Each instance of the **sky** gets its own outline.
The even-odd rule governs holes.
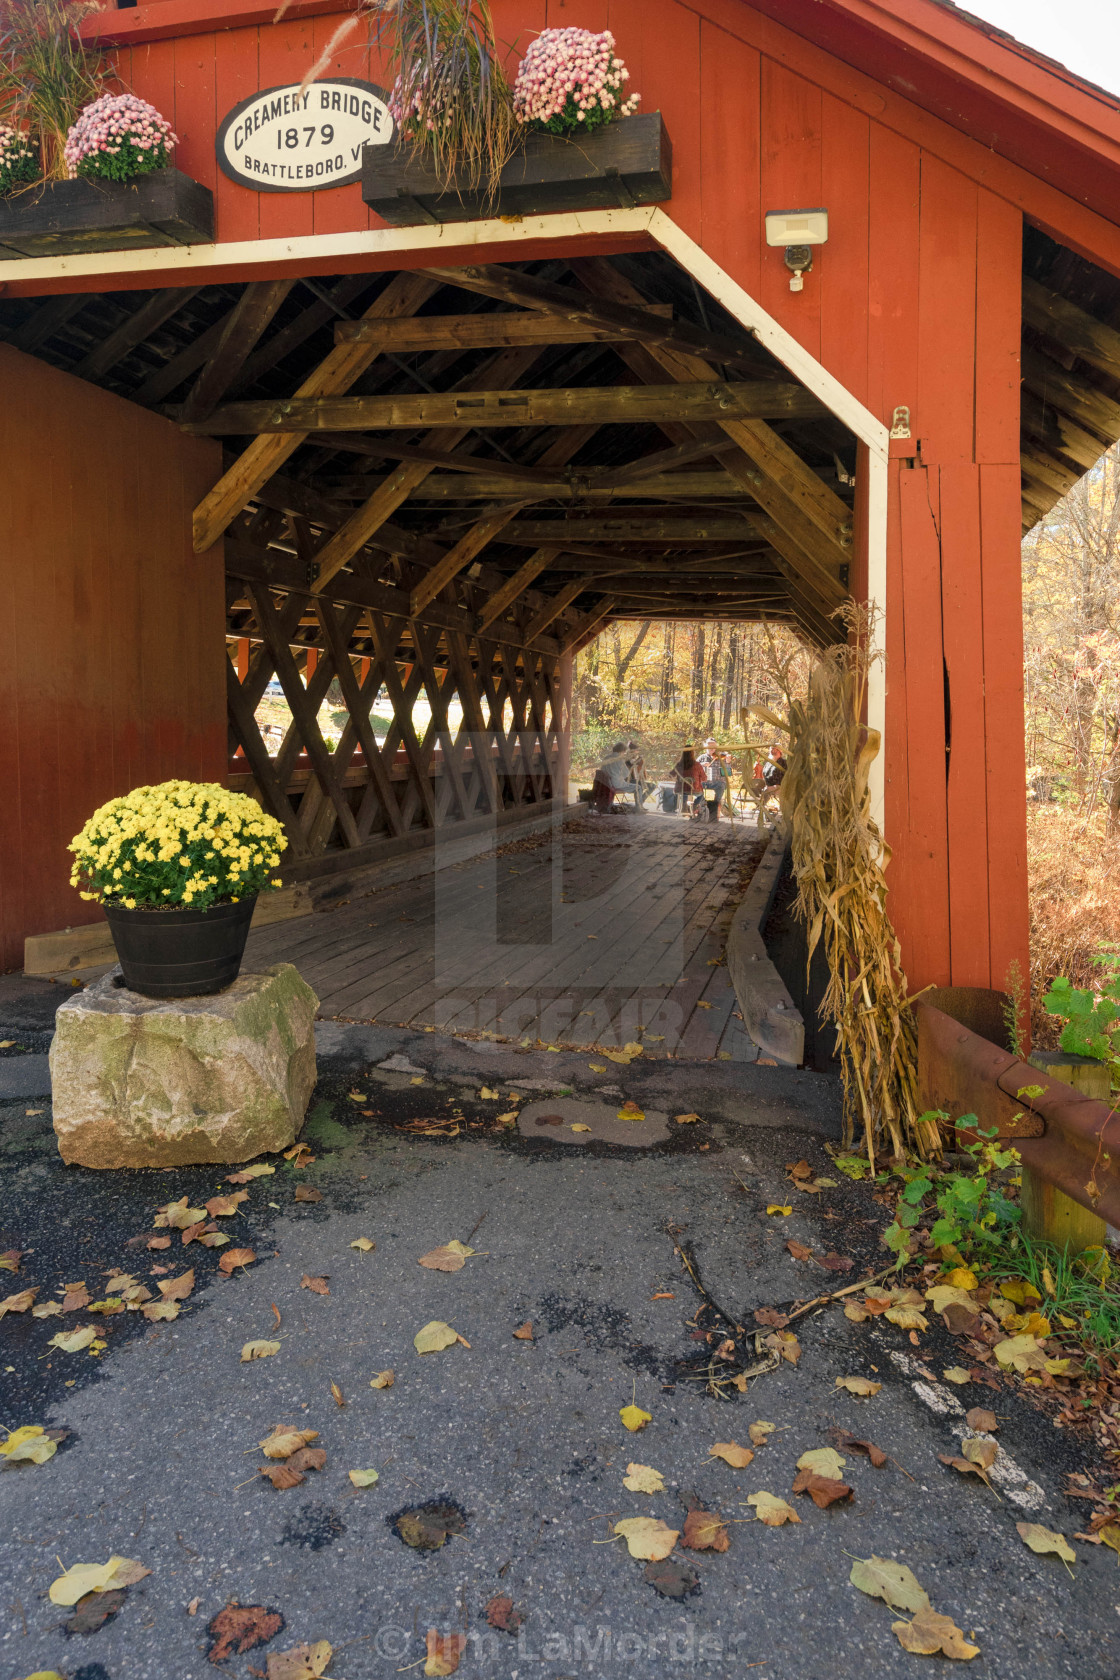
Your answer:
[[[1069,69],[1120,96],[1120,7],[1115,0],[958,0],[963,8],[1013,35],[1018,40],[1058,60]]]

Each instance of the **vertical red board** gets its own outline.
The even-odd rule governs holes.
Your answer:
[[[920,425],[921,411],[917,401],[918,384],[917,321],[919,298],[918,258],[921,185],[921,156],[917,146],[872,122],[869,136],[868,317],[868,407],[888,425],[895,407],[910,406],[914,426]]]
[[[819,87],[765,56],[761,65],[762,212],[822,207],[822,95]],[[791,273],[785,265],[783,248],[764,248],[761,304],[816,357],[820,357],[821,268],[806,276],[802,292],[790,292]],[[759,235],[765,241],[764,227]]]
[[[175,161],[181,170],[213,190],[216,185],[217,168],[214,142],[217,124],[215,38],[211,33],[178,38],[174,43],[174,67],[176,98],[176,131],[179,137]]]
[[[866,402],[868,386],[868,350],[869,122],[866,116],[828,94],[822,95],[821,205],[829,210],[828,243],[817,251],[813,270],[804,283],[820,289],[820,357],[829,370],[858,400]]]
[[[988,942],[988,810],[980,785],[985,765],[986,711],[979,475],[974,464],[952,464],[940,468],[940,527],[942,562],[943,636],[949,712],[949,743],[947,789],[947,826],[950,909],[951,984],[982,987],[991,984]]]
[[[315,63],[314,19],[297,19],[263,26],[259,31],[258,69],[261,88],[298,84]],[[259,193],[260,238],[300,237],[312,234],[314,217],[313,207],[314,193],[281,191]],[[354,18],[355,32],[362,28],[360,20]]]
[[[978,462],[1018,466],[1020,456],[1020,401],[1022,306],[1022,216],[1020,210],[983,189],[978,193],[976,307],[975,455]]]
[[[343,232],[368,225],[369,216],[361,197],[360,181],[345,186],[321,189],[312,194],[313,225],[316,235]],[[342,76],[374,81],[387,93],[383,77],[371,74],[370,36],[373,25],[362,18],[352,32],[339,41],[320,74],[324,78]],[[317,64],[330,45],[342,21],[336,15],[311,19],[313,52]]]
[[[990,842],[987,856],[991,985],[1007,990],[1011,963],[1017,963],[1024,984],[1029,978],[1029,933],[1026,840],[1026,766],[1023,705],[1023,621],[1021,567],[1021,515],[1019,466],[984,465],[979,469],[982,545],[983,642],[987,707],[984,773]]]
[[[235,106],[259,91],[260,83],[258,58],[259,32],[255,27],[221,33],[216,40],[215,91],[218,126]],[[219,168],[215,176],[217,237],[222,242],[236,242],[255,239],[259,236],[261,195],[242,184],[231,180]]]
[[[761,60],[758,51],[706,21],[701,26],[701,125],[702,201],[701,238],[706,252],[752,296],[760,296],[763,229],[760,181]]]
[[[977,189],[975,183],[925,152],[922,161],[919,251],[918,392],[920,411],[917,426],[926,462],[971,461],[974,457],[974,389],[977,234]]]
[[[699,16],[680,7],[675,0],[646,0],[639,10],[626,0],[626,12],[611,7],[611,26],[616,38],[616,50],[632,71],[627,91],[641,94],[641,112],[661,111],[673,148],[673,196],[666,208],[676,224],[693,239],[701,239],[701,24]],[[641,43],[640,55],[629,47],[631,42]]]
[[[891,911],[903,944],[903,961],[913,991],[927,984],[947,985],[950,973],[949,900],[941,585],[941,545],[938,527],[937,470],[903,467],[898,477],[899,564],[888,585],[888,694],[887,733],[891,766],[903,755],[907,774],[903,806],[893,797],[887,839],[893,849]],[[898,741],[897,707],[899,685],[904,689],[905,736]]]

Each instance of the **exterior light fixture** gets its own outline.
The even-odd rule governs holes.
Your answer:
[[[828,237],[828,210],[821,208],[768,212],[765,217],[767,246],[785,248],[785,264],[791,270],[790,291],[799,292],[803,289],[803,274],[811,270],[813,256],[812,247],[826,242]]]

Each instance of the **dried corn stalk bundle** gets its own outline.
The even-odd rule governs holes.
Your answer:
[[[879,733],[861,723],[869,665],[879,655],[868,652],[872,628],[867,611],[852,605],[845,613],[851,640],[822,650],[812,667],[804,699],[791,693],[789,659],[778,670],[787,692],[789,748],[781,795],[782,815],[790,830],[793,873],[799,890],[795,910],[808,924],[808,958],[822,941],[831,976],[820,1012],[835,1024],[845,1090],[845,1143],[851,1146],[859,1129],[870,1161],[884,1152],[898,1157],[911,1150],[925,1156],[939,1148],[937,1128],[921,1120],[916,1090],[917,1036],[897,939],[887,911],[885,869],[891,854],[870,814],[869,771],[880,745]]]

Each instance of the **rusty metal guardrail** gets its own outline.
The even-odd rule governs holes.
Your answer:
[[[918,1023],[919,1094],[923,1107],[944,1110],[953,1122],[971,1112],[985,1130],[995,1126],[1001,1137],[1011,1137],[1024,1163],[1074,1201],[1114,1225],[1120,1225],[1120,1164],[1110,1151],[1120,1149],[1120,1114],[1106,1102],[1089,1098],[977,1034],[931,1004],[919,999],[914,1008]],[[1028,1087],[1037,1093],[1025,1098],[1018,1094]]]

